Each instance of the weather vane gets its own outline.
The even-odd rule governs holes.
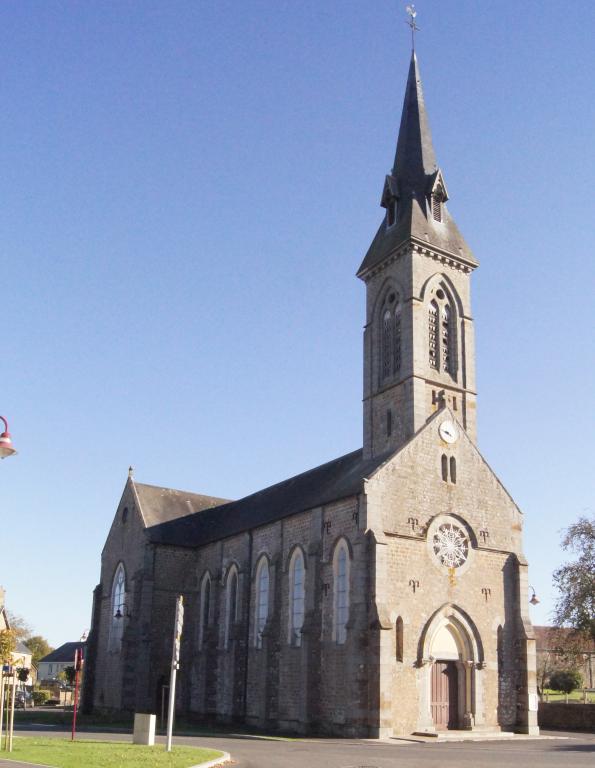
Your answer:
[[[404,22],[411,28],[412,44],[412,50],[415,50],[415,32],[420,31],[415,21],[417,14],[414,4],[406,5],[406,11],[409,16],[409,21]]]

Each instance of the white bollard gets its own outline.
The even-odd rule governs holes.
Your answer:
[[[134,721],[133,744],[137,744],[151,746],[155,745],[155,738],[156,714],[149,714],[135,713]]]

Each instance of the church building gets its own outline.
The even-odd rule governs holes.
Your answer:
[[[184,596],[185,614],[175,709],[188,719],[239,724],[261,729],[358,737],[380,737],[414,733],[433,734],[445,729],[538,732],[534,636],[528,613],[528,568],[522,547],[523,515],[476,446],[476,402],[474,328],[470,297],[471,275],[478,264],[449,211],[446,177],[435,156],[416,55],[412,53],[393,168],[382,188],[383,219],[357,273],[366,289],[363,371],[363,447],[236,501],[142,484],[129,476],[102,553],[100,582],[95,589],[85,677],[85,709],[160,713],[169,680],[176,596]]]

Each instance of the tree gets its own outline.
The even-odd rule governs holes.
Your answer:
[[[7,614],[9,625],[14,634],[16,641],[25,641],[25,639],[31,635],[32,629],[22,617],[7,610]]]
[[[29,679],[30,669],[26,667],[22,667],[17,670],[17,676],[20,682],[26,683]]]
[[[555,608],[555,622],[560,626],[571,626],[595,641],[595,518],[582,517],[566,530],[562,543],[563,549],[576,553],[576,560],[566,563],[556,570],[553,575],[554,583],[559,593]]]
[[[16,645],[16,640],[14,632],[12,629],[0,630],[0,663],[11,663],[12,659],[12,652]]]
[[[54,650],[43,636],[36,635],[26,638],[25,643],[32,653],[32,664],[37,665],[40,659],[41,659],[50,653]]]
[[[582,676],[578,671],[574,670],[556,671],[550,678],[549,687],[554,690],[569,694],[574,690],[578,688],[582,685]]]
[[[63,671],[64,678],[68,684],[72,686],[75,682],[76,672],[74,666],[66,666]]]

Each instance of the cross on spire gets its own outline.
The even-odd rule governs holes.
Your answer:
[[[413,52],[415,49],[415,32],[420,30],[416,23],[415,19],[417,15],[417,11],[415,9],[415,5],[411,4],[406,6],[406,11],[409,16],[409,21],[404,22],[411,28],[412,48]]]

